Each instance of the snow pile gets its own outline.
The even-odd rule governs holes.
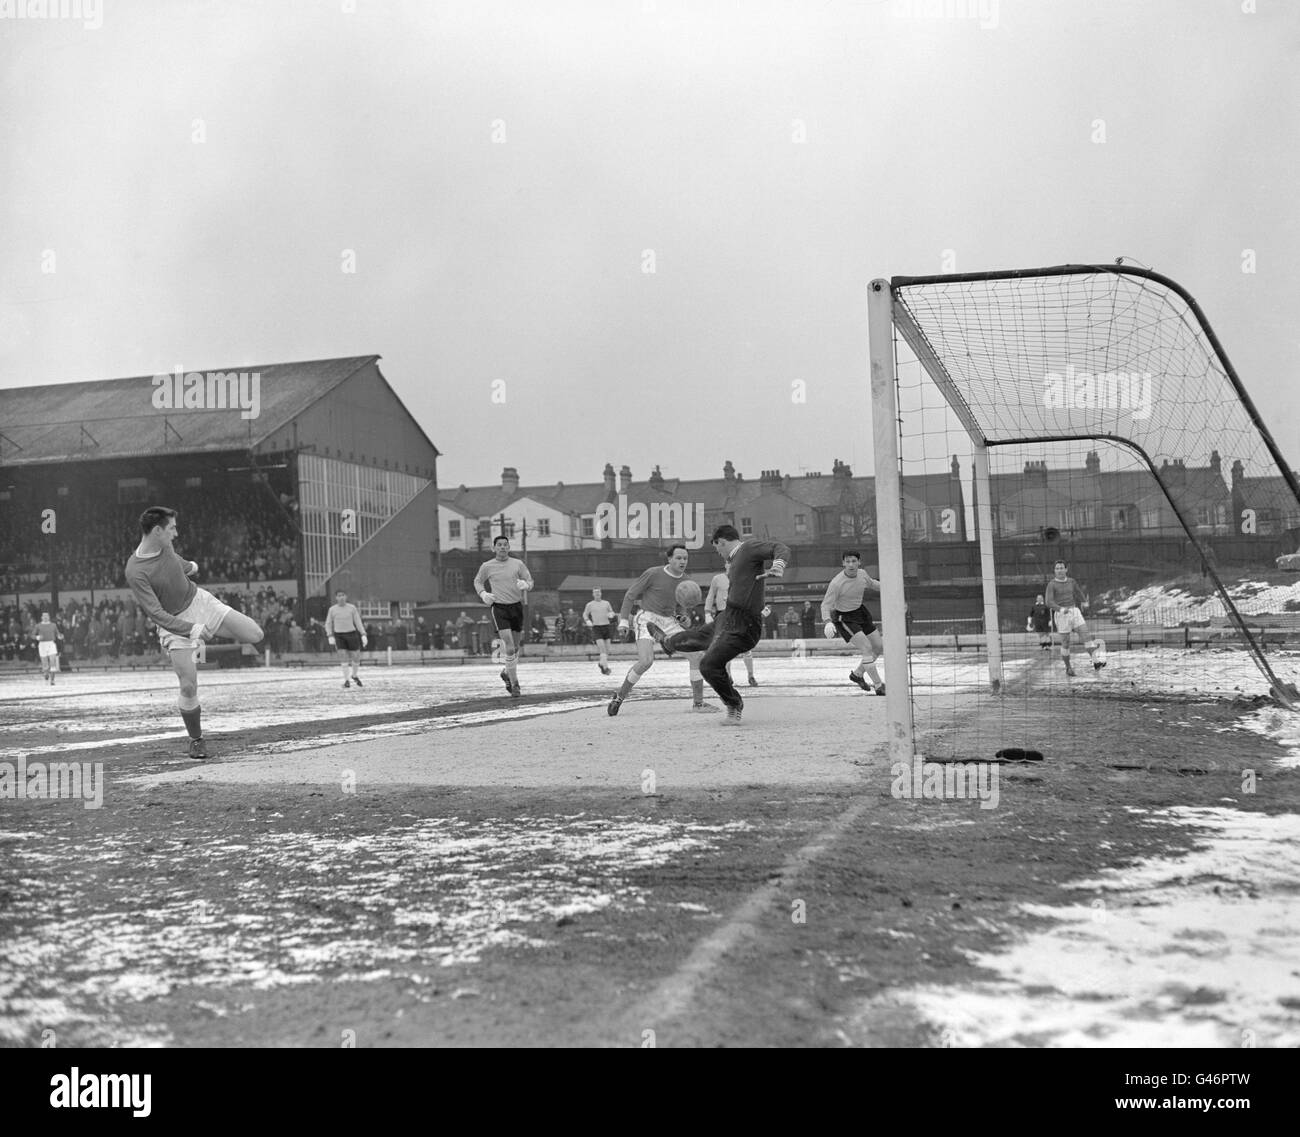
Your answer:
[[[1152,585],[1134,592],[1113,606],[1121,622],[1173,627],[1186,623],[1226,618],[1227,613],[1222,601],[1217,595],[1197,596],[1183,588],[1167,585]],[[1278,615],[1300,609],[1300,582],[1290,585],[1278,585],[1257,581],[1240,581],[1228,587],[1228,593],[1240,612],[1246,616]]]

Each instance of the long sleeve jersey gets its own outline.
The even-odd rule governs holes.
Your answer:
[[[349,603],[341,605],[332,605],[328,611],[325,622],[326,632],[331,636],[341,632],[356,632],[364,634],[364,627],[356,605]]]
[[[582,617],[583,622],[589,625],[609,625],[615,614],[610,602],[603,600],[598,601],[592,600],[585,606]]]
[[[517,558],[507,557],[503,562],[494,557],[483,564],[475,575],[474,583],[475,593],[491,592],[494,604],[511,604],[521,602],[523,594],[518,585],[519,580],[525,580],[531,588],[533,579],[526,565]]]
[[[677,586],[686,579],[686,575],[674,576],[663,566],[655,566],[642,573],[625,594],[619,613],[619,621],[627,621],[630,617],[632,606],[637,601],[644,610],[658,615],[671,617],[675,614],[677,606],[675,592]]]
[[[831,580],[821,603],[821,617],[823,621],[830,620],[835,612],[846,613],[858,610],[864,603],[865,592],[869,589],[879,592],[879,583],[871,577],[860,567],[855,577],[849,577],[842,571]]]
[[[734,548],[728,560],[728,586],[727,605],[742,609],[757,617],[764,607],[764,581],[760,575],[767,560],[780,561],[787,565],[791,556],[789,546],[777,541],[747,539]]]
[[[1054,579],[1048,582],[1044,590],[1044,598],[1047,605],[1054,611],[1060,608],[1081,607],[1086,603],[1086,597],[1081,586],[1072,578],[1067,577],[1065,581],[1058,581]]]
[[[156,556],[143,558],[134,554],[128,559],[124,575],[137,604],[155,624],[178,635],[188,635],[195,626],[192,622],[175,618],[177,614],[184,611],[194,599],[198,587],[185,574],[191,563],[178,555],[173,549],[163,548]]]

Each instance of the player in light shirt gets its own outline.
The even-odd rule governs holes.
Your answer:
[[[865,691],[869,689],[863,677],[864,671],[869,676],[876,695],[885,695],[885,685],[875,665],[875,660],[883,655],[883,641],[864,602],[865,590],[880,591],[880,584],[860,567],[860,554],[849,550],[842,555],[843,570],[830,581],[821,604],[821,615],[825,622],[824,633],[829,640],[838,635],[861,653],[861,659],[849,676],[849,680]]]
[[[474,581],[474,589],[489,608],[493,624],[501,643],[505,665],[500,675],[512,697],[519,697],[521,693],[517,670],[518,661],[524,637],[523,595],[533,587],[533,579],[526,565],[520,560],[510,556],[510,542],[506,536],[498,536],[493,541],[494,556],[480,567]]]
[[[599,668],[602,674],[608,675],[612,672],[608,665],[608,655],[610,636],[610,626],[617,616],[609,602],[602,599],[602,590],[595,587],[592,591],[592,600],[585,606],[582,616],[583,622],[592,632],[593,638],[599,650]]]
[[[366,647],[368,640],[360,614],[356,606],[348,602],[346,590],[338,589],[335,594],[335,603],[327,612],[325,626],[329,644],[337,647],[340,656],[345,690],[353,683],[358,687],[364,686],[358,674],[362,649]]]

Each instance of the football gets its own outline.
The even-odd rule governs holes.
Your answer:
[[[700,604],[702,600],[702,592],[700,586],[692,580],[684,579],[676,586],[675,597],[677,604],[684,609],[690,609]]]

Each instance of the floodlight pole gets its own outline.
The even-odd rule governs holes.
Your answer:
[[[990,686],[993,693],[1000,693],[1003,676],[996,580],[996,567],[993,542],[993,512],[990,488],[990,471],[987,446],[981,438],[972,438],[974,449],[974,466],[976,509],[976,523],[979,539],[984,616]]]
[[[890,762],[911,765],[914,754],[912,705],[908,677],[906,614],[902,550],[901,480],[899,466],[898,419],[893,331],[893,299],[888,279],[875,279],[868,286],[868,304],[875,481],[878,567],[882,592],[881,607],[886,693],[886,719]]]

